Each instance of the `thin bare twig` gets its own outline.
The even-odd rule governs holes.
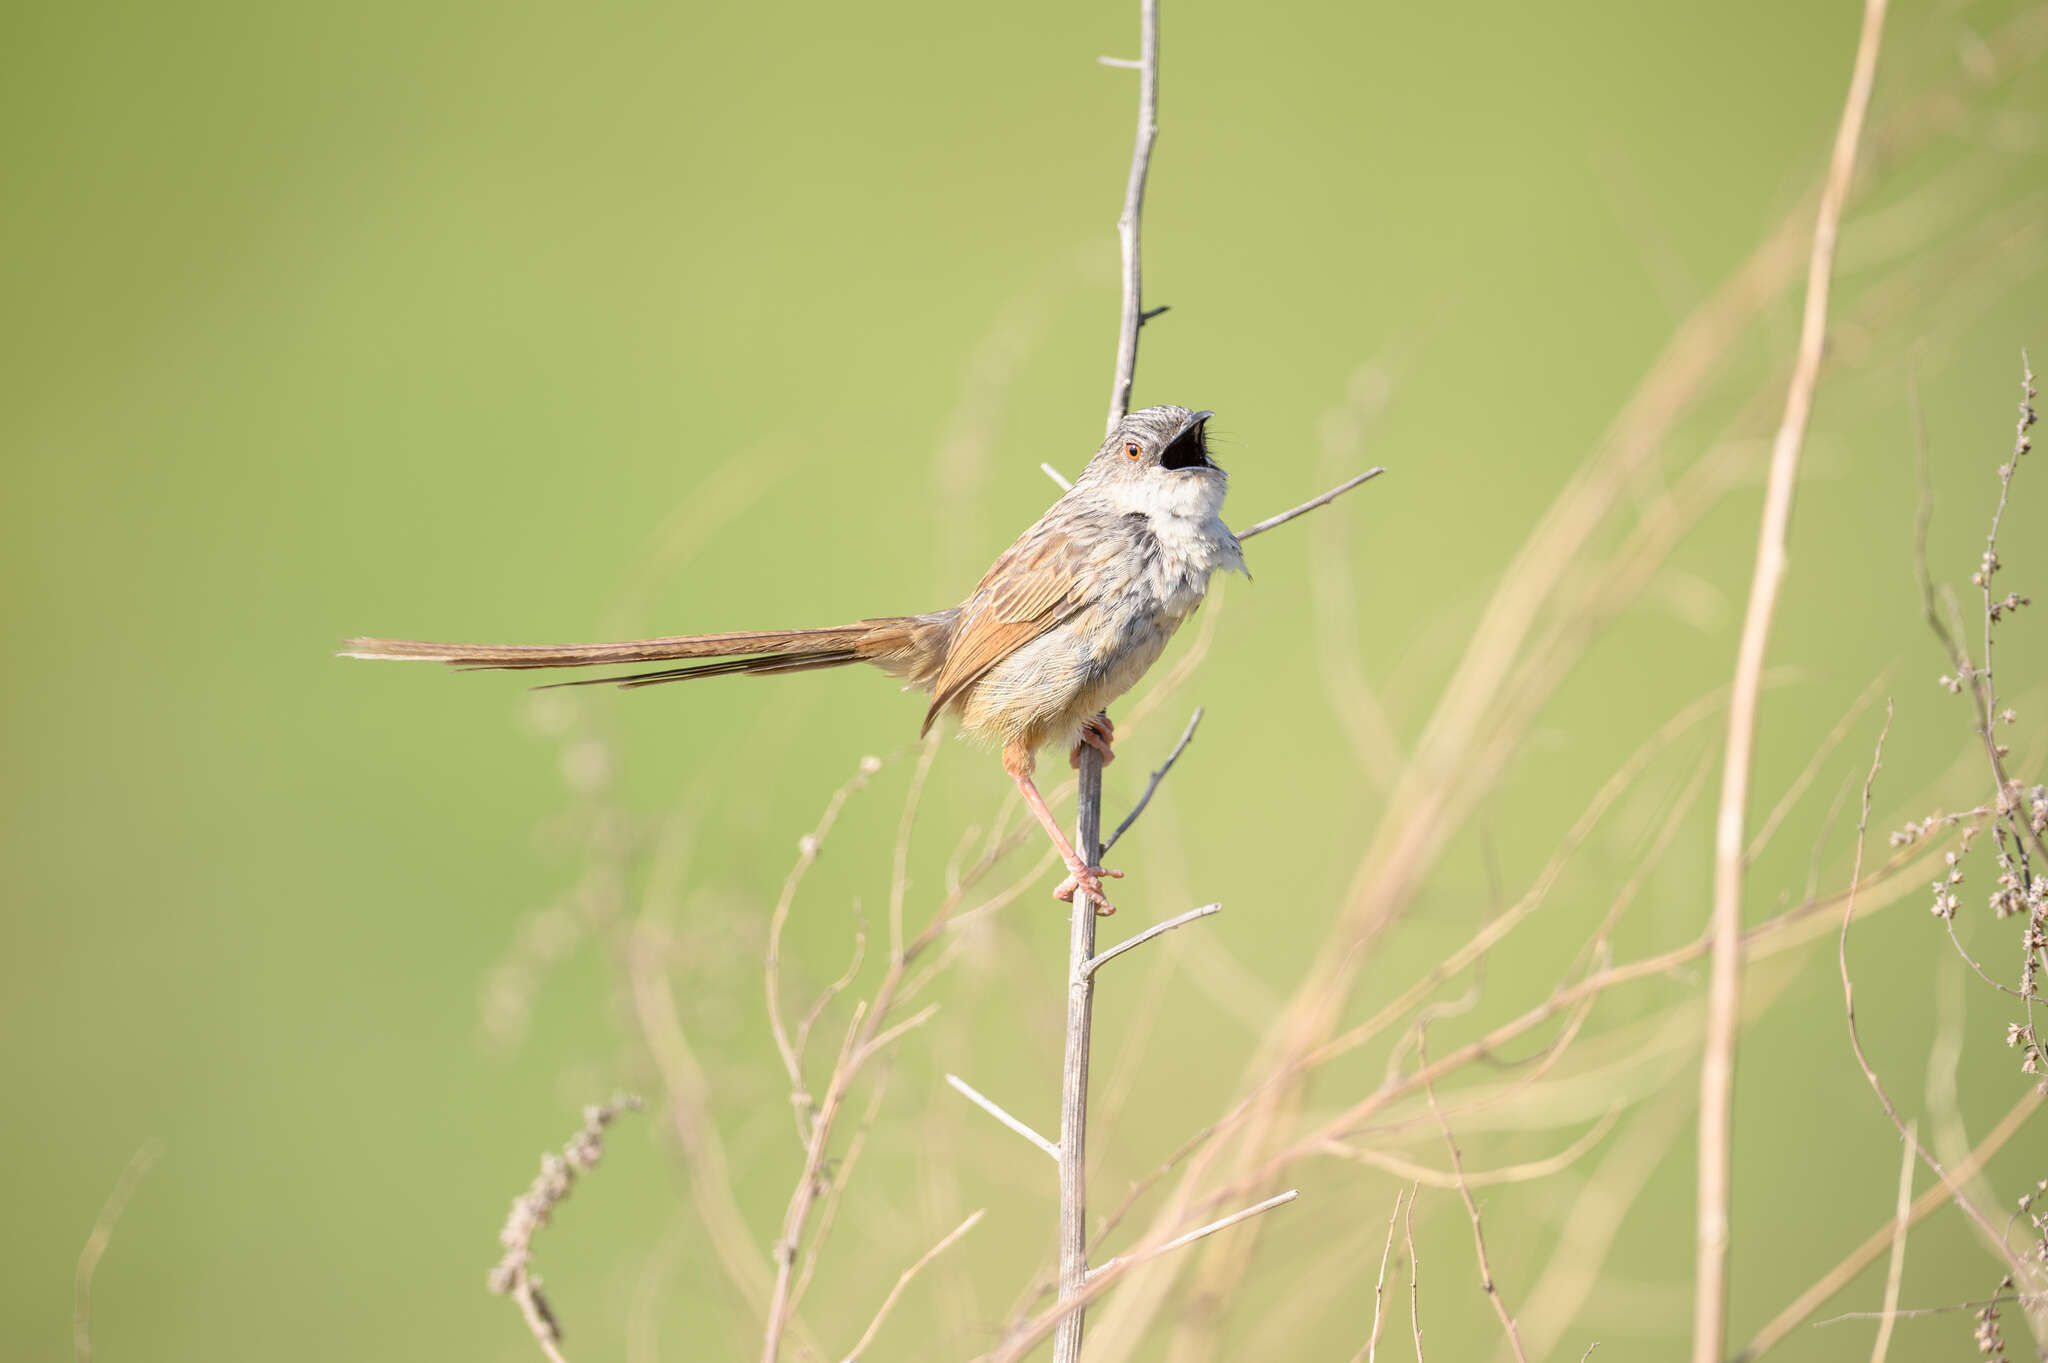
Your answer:
[[[1011,1114],[955,1074],[947,1073],[944,1077],[949,1085],[1012,1131],[1021,1136],[1056,1161],[1060,1158],[1057,1145]]]
[[[1267,531],[1329,503],[1350,490],[1384,473],[1385,468],[1376,466],[1301,504],[1260,521],[1235,534],[1240,542]]]
[[[1867,834],[1872,792],[1893,714],[1888,703],[1885,724],[1881,730],[1863,788],[1862,804],[1852,865],[1852,875],[1838,939],[1838,968],[1843,992],[1845,1016],[1852,1050],[1861,1072],[1878,1099],[1883,1110],[1900,1137],[1944,1184],[1952,1179],[1936,1156],[1918,1141],[1916,1129],[1902,1120],[1862,1047],[1854,1008],[1854,990],[1846,953]],[[1958,1184],[1950,1190],[1958,1205],[1968,1213],[2016,1274],[2025,1271],[2004,1238]]]
[[[1159,0],[1140,0],[1141,20],[1140,58],[1130,66],[1140,73],[1138,121],[1123,207],[1118,223],[1122,262],[1122,305],[1116,366],[1105,432],[1112,432],[1129,411],[1140,330],[1145,319],[1142,298],[1141,233],[1144,198],[1152,150],[1157,134],[1159,51]]]
[[[1878,1311],[1847,1312],[1813,1322],[1811,1328],[1818,1329],[1844,1323],[1883,1319],[1888,1315],[1894,1319],[1914,1319],[1979,1310],[1985,1307],[2022,1302],[2026,1299],[2020,1293],[1984,1299],[1953,1303],[1941,1306],[1896,1310],[1890,1312]]]
[[[939,1009],[939,1005],[935,1003],[928,1005],[912,1016],[875,1035],[865,1042],[856,1053],[855,1064],[859,1065],[874,1054],[879,1052],[902,1035],[929,1021]]]
[[[133,1154],[112,1188],[79,1255],[74,1282],[74,1352],[76,1363],[91,1363],[90,1325],[92,1284],[98,1264],[108,1247],[117,1224],[140,1184],[162,1152],[161,1143],[153,1138],[144,1142]]]
[[[1073,483],[1048,462],[1041,462],[1040,469],[1065,492],[1072,490]]]
[[[1697,1241],[1693,1363],[1721,1363],[1726,1331],[1733,1092],[1736,1043],[1740,1025],[1741,964],[1740,949],[1746,814],[1765,652],[1786,567],[1788,528],[1801,451],[1823,356],[1836,236],[1853,175],[1881,41],[1886,0],[1866,0],[1852,77],[1814,227],[1800,339],[1784,411],[1773,446],[1755,567],[1736,661],[1718,817],[1712,922],[1713,952],[1705,1049],[1701,1066]]]
[[[1411,1323],[1417,1363],[1424,1363],[1422,1340],[1422,1329],[1419,1316],[1419,1258],[1415,1251],[1412,1229],[1412,1213],[1416,1198],[1412,1190],[1404,1220],[1404,1234],[1409,1263],[1411,1290]]]
[[[1528,1363],[1513,1317],[1506,1307],[1491,1271],[1481,1215],[1464,1176],[1462,1154],[1437,1099],[1433,1082],[1426,1080],[1424,1086],[1428,1105],[1443,1135],[1451,1160],[1455,1184],[1471,1220],[1482,1287],[1497,1315],[1518,1363]],[[1417,1046],[1418,1060],[1426,1076],[1428,1065],[1424,1029],[1418,1029]]]
[[[1142,1242],[1128,1254],[1116,1256],[1090,1272],[1081,1290],[1072,1297],[1060,1300],[1048,1311],[1013,1326],[997,1347],[977,1357],[972,1363],[1017,1363],[1062,1323],[1135,1270],[1155,1262],[1220,1231],[1239,1224],[1294,1200],[1299,1190],[1289,1190],[1186,1233],[1158,1243]]]
[[[1871,1363],[1885,1363],[1898,1312],[1898,1303],[1902,1282],[1912,1205],[1913,1174],[1915,1167],[1913,1129],[1909,1125],[1908,1140],[1902,1144],[1902,1156],[1896,1203],[1895,1223],[1879,1330],[1872,1349]]]
[[[765,959],[765,984],[771,1032],[792,1086],[791,1096],[799,1143],[805,1142],[814,1104],[802,1078],[802,1052],[815,1016],[845,984],[836,980],[828,986],[797,1030],[794,1039],[783,1021],[780,996],[781,942],[795,895],[849,797],[865,787],[882,765],[878,757],[863,757],[856,775],[833,792],[816,826],[798,841],[798,859],[786,876],[770,918]],[[846,976],[848,983],[864,950],[864,930],[857,934],[854,961]]]
[[[984,1217],[986,1208],[972,1213],[953,1230],[935,1244],[903,1272],[880,1306],[867,1328],[847,1356],[845,1363],[857,1363],[861,1355],[873,1342],[894,1306],[912,1281],[921,1270],[974,1227]]]
[[[1402,1209],[1403,1193],[1397,1189],[1396,1199],[1390,1213],[1383,1253],[1375,1286],[1373,1321],[1366,1348],[1354,1359],[1354,1363],[1376,1363],[1376,1351],[1382,1326],[1386,1270],[1390,1259],[1395,1230]]]
[[[1216,1233],[1295,1200],[1299,1194],[1298,1189],[1289,1189],[1229,1215],[1218,1219],[1169,1240],[1147,1253],[1146,1258],[1155,1258],[1169,1254]],[[1090,1270],[1090,1276],[1106,1273],[1130,1261],[1133,1256],[1116,1256],[1101,1266]]]
[[[1131,810],[1103,844],[1102,854],[1106,855],[1144,812],[1160,785],[1191,742],[1205,712],[1203,707],[1198,706],[1193,713],[1182,735],[1162,765],[1151,774],[1144,792]]]
[[[1211,903],[1183,913],[1153,926],[1083,962],[1082,971],[1091,975],[1105,963],[1153,939],[1195,920],[1219,913],[1222,908],[1221,903]]]

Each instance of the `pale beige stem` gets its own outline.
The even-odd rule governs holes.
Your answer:
[[[1715,881],[1711,931],[1713,944],[1706,1042],[1701,1068],[1696,1275],[1693,1363],[1719,1363],[1725,1343],[1732,1155],[1732,1103],[1741,988],[1740,948],[1746,814],[1764,659],[1786,565],[1788,529],[1801,452],[1823,354],[1834,253],[1842,210],[1850,187],[1882,35],[1886,0],[1866,0],[1854,69],[1814,227],[1798,353],[1773,448],[1755,565],[1735,669],[1716,835]]]

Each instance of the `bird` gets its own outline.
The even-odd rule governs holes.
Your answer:
[[[340,655],[360,659],[440,662],[465,671],[680,664],[561,683],[636,688],[728,675],[767,676],[868,663],[931,695],[920,735],[950,714],[966,735],[1000,745],[1002,764],[1067,867],[1055,898],[1086,894],[1103,914],[1115,912],[1100,882],[1122,875],[1081,856],[1055,820],[1033,779],[1040,749],[1066,750],[1076,767],[1085,745],[1114,760],[1114,729],[1105,709],[1141,678],[1204,599],[1215,572],[1248,573],[1238,538],[1220,517],[1229,477],[1211,456],[1206,427],[1214,413],[1165,404],[1130,412],[1117,421],[1069,489],[1000,555],[961,605],[921,614],[873,617],[834,627],[687,635],[600,644],[480,645],[364,637],[347,640]]]

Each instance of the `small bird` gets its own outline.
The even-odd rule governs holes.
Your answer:
[[[1054,895],[1068,901],[1079,890],[1113,914],[1100,879],[1121,876],[1082,859],[1055,820],[1033,781],[1037,750],[1054,743],[1077,764],[1084,743],[1113,761],[1114,729],[1103,710],[1136,683],[1202,601],[1215,571],[1247,572],[1238,539],[1220,517],[1228,477],[1209,455],[1205,425],[1214,413],[1160,405],[1122,417],[1068,491],[1001,555],[962,605],[925,614],[871,618],[831,628],[690,635],[605,644],[502,646],[359,638],[346,642],[342,656],[368,659],[438,661],[466,670],[520,670],[710,660],[559,684],[613,684],[630,688],[730,674],[771,675],[868,662],[932,695],[921,733],[950,711],[968,734],[1001,743],[1003,765],[1058,851],[1069,873]]]

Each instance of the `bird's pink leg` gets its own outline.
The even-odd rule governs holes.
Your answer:
[[[1055,898],[1070,902],[1077,892],[1084,892],[1095,899],[1098,915],[1106,916],[1115,913],[1115,906],[1109,902],[1101,887],[1101,877],[1121,878],[1121,871],[1088,866],[1082,861],[1042,798],[1032,779],[1035,762],[1030,750],[1011,743],[1003,752],[1004,767],[1018,787],[1026,802],[1047,832],[1068,870],[1068,876],[1055,891]]]
[[[1115,760],[1113,745],[1115,735],[1113,722],[1104,714],[1098,714],[1085,722],[1080,733],[1080,741],[1070,753],[1070,766],[1078,770],[1082,745],[1095,748],[1102,755],[1102,763],[1105,767]]]

